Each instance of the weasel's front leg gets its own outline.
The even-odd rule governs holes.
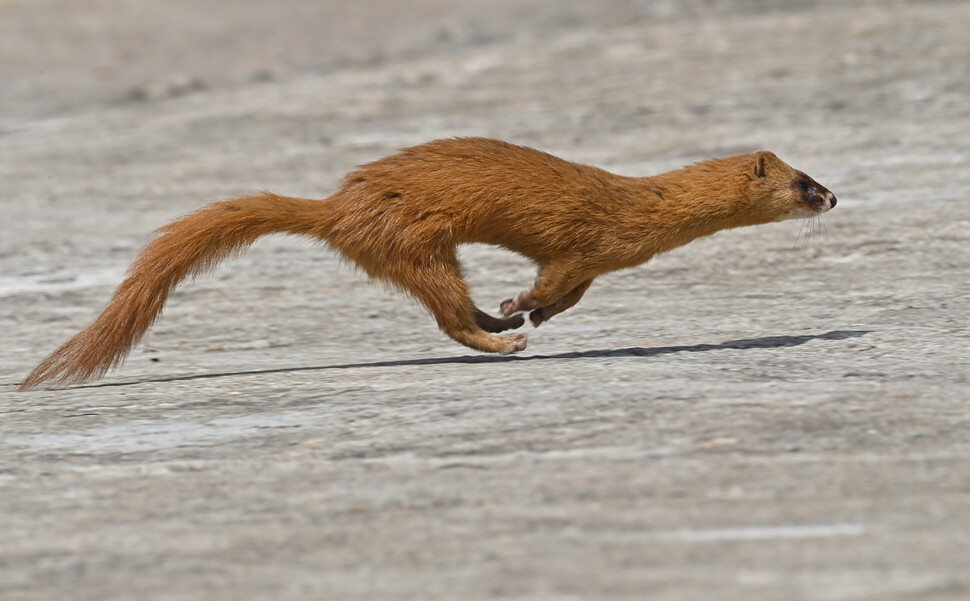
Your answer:
[[[547,307],[562,301],[562,307],[557,310],[550,311],[549,317],[568,308],[577,302],[588,287],[587,279],[573,275],[577,270],[569,268],[567,264],[561,263],[542,267],[532,289],[520,293],[513,298],[503,301],[500,306],[501,312],[507,317],[521,311],[530,311],[534,309]],[[573,293],[577,294],[576,299],[572,298]]]
[[[568,293],[550,305],[543,306],[531,311],[529,317],[534,327],[538,327],[543,322],[575,305],[589,288],[593,280],[592,278],[582,282]]]

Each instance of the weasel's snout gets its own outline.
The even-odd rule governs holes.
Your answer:
[[[837,199],[834,194],[823,188],[814,191],[808,202],[814,210],[820,213],[823,213],[835,207],[837,203]]]

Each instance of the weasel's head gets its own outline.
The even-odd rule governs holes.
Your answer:
[[[754,159],[751,169],[751,197],[757,202],[759,211],[764,211],[764,222],[813,217],[823,214],[836,206],[837,200],[834,194],[806,174],[791,167],[769,151],[759,151],[753,155]]]

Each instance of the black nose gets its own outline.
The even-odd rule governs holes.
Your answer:
[[[836,195],[831,195],[830,202],[830,207],[833,208],[835,207],[837,203],[837,198],[834,196]]]

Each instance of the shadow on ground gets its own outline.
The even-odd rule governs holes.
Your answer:
[[[497,363],[519,361],[578,359],[612,357],[653,357],[682,352],[695,353],[712,351],[796,347],[815,340],[842,340],[864,336],[871,332],[866,330],[837,330],[822,334],[794,336],[773,336],[725,341],[717,344],[705,344],[650,347],[634,347],[619,349],[602,349],[543,355],[522,356],[518,355],[468,355],[453,357],[438,357],[419,359],[351,363],[330,365],[223,372],[138,380],[134,381],[99,383],[75,387],[80,388],[94,388],[127,386],[139,384],[209,379],[221,377],[316,371],[451,364]]]

